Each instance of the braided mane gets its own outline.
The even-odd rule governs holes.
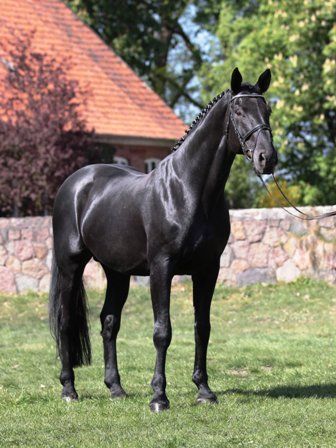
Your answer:
[[[229,90],[230,89],[227,90],[222,92],[213,98],[199,113],[196,117],[191,124],[188,129],[186,129],[185,133],[176,143],[172,148],[171,151],[176,151],[187,138],[190,134],[191,132],[207,114],[212,108]]]

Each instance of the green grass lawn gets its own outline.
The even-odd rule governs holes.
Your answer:
[[[60,399],[59,364],[48,328],[46,297],[32,294],[18,297],[0,296],[0,446],[49,447],[230,447],[336,447],[336,288],[321,282],[302,280],[290,285],[265,286],[257,285],[241,289],[218,286],[212,308],[212,330],[208,356],[210,384],[218,396],[219,405],[195,405],[196,389],[191,380],[194,350],[191,287],[189,283],[174,288],[171,307],[173,338],[167,360],[167,391],[171,404],[171,410],[160,414],[151,414],[148,405],[151,398],[150,381],[152,377],[155,355],[152,339],[152,311],[147,289],[138,287],[132,290],[125,308],[118,342],[120,371],[123,385],[130,396],[126,400],[112,401],[103,382],[103,361],[99,322],[102,294],[89,293],[93,355],[93,365],[76,370],[76,386],[81,400],[77,403],[65,403]]]

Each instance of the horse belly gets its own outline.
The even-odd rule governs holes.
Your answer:
[[[142,226],[137,217],[127,214],[119,213],[105,215],[105,220],[99,221],[87,222],[83,227],[83,240],[95,259],[103,265],[109,268],[122,273],[138,273],[148,271],[147,254],[147,247],[146,236]]]

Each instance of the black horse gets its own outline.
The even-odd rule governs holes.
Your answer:
[[[53,218],[54,254],[50,295],[50,316],[51,328],[56,340],[62,366],[60,380],[63,386],[62,397],[69,401],[78,399],[74,384],[74,367],[89,363],[91,358],[82,275],[85,266],[92,257],[102,265],[107,278],[106,298],[100,315],[104,348],[105,382],[113,398],[126,395],[121,385],[117,365],[116,340],[119,329],[122,309],[128,295],[131,275],[150,276],[150,288],[154,319],[154,343],[157,354],[154,374],[151,384],[154,394],[150,407],[154,412],[169,408],[169,401],[166,395],[165,361],[172,334],[170,318],[170,294],[172,277],[176,274],[192,275],[195,322],[195,361],[192,379],[198,389],[197,402],[216,402],[217,398],[209,387],[206,365],[207,349],[210,331],[210,306],[219,270],[219,261],[230,234],[229,214],[224,195],[224,189],[235,155],[243,153],[252,161],[256,174],[271,173],[277,161],[277,155],[273,145],[269,119],[270,111],[262,95],[269,87],[271,74],[268,69],[261,75],[255,85],[244,83],[237,67],[232,73],[231,88],[217,96],[199,115],[185,135],[174,147],[175,151],[167,157],[150,174],[143,174],[131,168],[104,164],[86,166],[69,177],[60,188],[55,201]]]

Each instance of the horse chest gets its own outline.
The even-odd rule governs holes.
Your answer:
[[[225,247],[229,233],[229,227],[222,223],[222,226],[218,226],[218,223],[210,221],[203,221],[192,227],[189,232],[180,250],[180,260],[178,268],[179,271],[185,271],[182,273],[192,273],[194,270],[207,265],[212,261],[219,258]]]

